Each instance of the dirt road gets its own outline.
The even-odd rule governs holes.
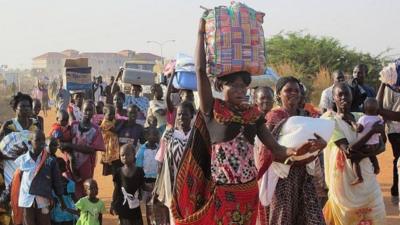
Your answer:
[[[392,157],[391,148],[388,146],[387,150],[382,154],[378,157],[381,169],[381,172],[378,176],[379,181],[383,192],[387,215],[387,225],[400,225],[400,220],[399,211],[397,207],[391,203],[390,191],[392,175]],[[98,164],[95,171],[95,178],[98,182],[99,186],[99,198],[106,202],[107,210],[109,207],[112,195],[113,187],[112,180],[111,176],[105,177],[101,175],[102,165]],[[103,225],[114,225],[118,224],[116,216],[114,217],[107,213],[107,214],[103,216]],[[50,128],[51,124],[55,121],[55,114],[52,110],[45,119],[45,126],[46,134]]]

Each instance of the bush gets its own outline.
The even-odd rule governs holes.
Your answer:
[[[336,70],[343,70],[346,74],[351,75],[354,67],[358,64],[363,63],[367,65],[369,69],[369,75],[366,82],[376,88],[378,85],[378,78],[384,60],[379,56],[372,56],[371,54],[359,52],[354,49],[350,49],[339,41],[331,37],[319,37],[309,34],[305,34],[301,32],[287,32],[289,33],[278,34],[266,40],[266,46],[268,55],[267,60],[267,65],[275,69],[281,75],[292,75],[300,79],[307,87],[309,94],[314,103],[319,100],[320,92],[324,89],[319,85],[322,83],[327,84],[322,80],[329,78],[328,83],[331,84],[330,74]]]

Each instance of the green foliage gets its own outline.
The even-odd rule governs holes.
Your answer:
[[[347,75],[351,76],[353,68],[359,63],[363,63],[367,65],[369,69],[369,74],[367,81],[369,84],[376,87],[378,83],[379,72],[382,68],[383,59],[379,56],[373,56],[368,53],[363,53],[349,48],[336,39],[331,37],[319,37],[309,34],[305,34],[301,32],[290,32],[282,34],[278,34],[274,36],[266,41],[267,55],[267,62],[268,66],[275,68],[283,64],[290,64],[300,74],[292,74],[301,79],[307,86],[309,91],[313,92],[312,85],[313,81],[322,68],[326,69],[330,72],[337,70],[343,70]]]

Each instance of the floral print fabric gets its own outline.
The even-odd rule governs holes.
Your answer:
[[[233,139],[229,141],[216,144],[212,145],[211,164],[211,173],[214,180],[217,184],[235,184],[246,183],[256,178],[257,174],[257,170],[255,166],[254,160],[253,145],[250,144],[244,136],[242,131],[238,136]]]

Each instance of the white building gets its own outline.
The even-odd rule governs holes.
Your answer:
[[[136,53],[130,50],[124,50],[116,53],[98,52],[83,52],[81,53],[75,50],[67,50],[60,52],[49,52],[33,58],[32,75],[37,76],[47,76],[51,78],[56,78],[63,74],[65,59],[70,58],[88,58],[89,64],[92,68],[92,75],[97,76],[101,75],[105,78],[116,75],[120,67],[127,61],[136,65],[135,67],[148,70],[154,66],[157,60],[161,60],[161,57],[148,53]]]

